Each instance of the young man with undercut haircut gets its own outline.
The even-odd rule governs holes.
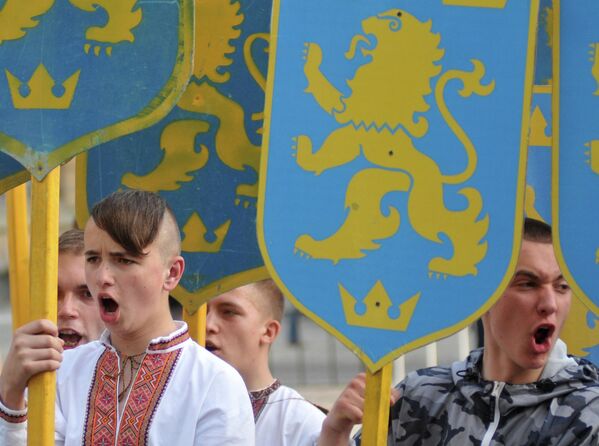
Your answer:
[[[551,228],[542,222],[525,219],[523,240],[515,273],[502,296],[482,318],[484,330],[484,347],[471,352],[466,360],[457,362],[449,367],[436,367],[419,370],[409,374],[391,394],[392,406],[389,420],[388,445],[529,446],[599,445],[599,379],[596,367],[583,359],[568,356],[559,335],[569,310],[572,294],[558,266],[552,243]],[[347,445],[352,427],[361,422],[363,416],[365,380],[360,374],[348,385],[334,405],[323,424],[319,446]],[[361,433],[354,438],[357,445],[361,444]]]
[[[190,340],[186,324],[172,319],[168,304],[168,296],[178,283],[184,270],[184,261],[180,254],[180,236],[174,215],[162,198],[153,193],[138,191],[120,191],[112,194],[95,205],[85,229],[85,276],[90,292],[99,305],[99,313],[107,329],[99,340],[66,352],[57,374],[57,387],[55,431],[56,445],[175,445],[179,446],[254,445],[254,428],[251,408],[242,379],[234,369]],[[0,444],[25,445],[26,423],[18,417],[26,418],[26,410],[14,410],[9,413],[13,420],[0,419]]]
[[[281,384],[279,380],[274,378],[269,367],[269,354],[271,346],[280,333],[284,307],[284,297],[272,279],[268,279],[245,285],[234,289],[219,296],[208,302],[206,330],[206,348],[213,353],[233,366],[241,375],[249,392],[252,403],[256,425],[256,445],[273,446],[312,446],[317,439],[325,416],[322,411],[305,399],[293,389]]]

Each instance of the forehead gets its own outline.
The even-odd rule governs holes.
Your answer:
[[[221,294],[209,301],[208,306],[214,308],[223,305],[230,305],[239,307],[248,310],[259,310],[254,294],[249,286],[242,286]]]
[[[561,276],[561,271],[557,261],[552,243],[545,243],[535,242],[527,240],[523,240],[517,267],[515,272],[525,271],[534,273],[542,277],[555,278]]]
[[[66,291],[86,286],[85,265],[85,260],[84,256],[67,252],[65,253],[59,253],[58,260],[58,265],[57,284],[59,292],[62,291],[66,292]]]
[[[86,225],[84,233],[84,252],[90,251],[96,251],[107,250],[110,252],[126,253],[126,250],[108,234],[108,232],[98,227],[91,217]]]
[[[66,274],[76,274],[79,272],[84,273],[85,260],[83,254],[77,254],[70,252],[60,252],[58,258],[59,278]]]

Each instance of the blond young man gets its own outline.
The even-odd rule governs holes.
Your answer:
[[[256,425],[256,445],[294,446],[311,445],[317,440],[325,415],[293,389],[281,384],[279,380],[274,378],[269,366],[269,355],[270,349],[280,333],[284,306],[284,297],[272,280],[264,280],[236,288],[215,298],[208,303],[206,345],[207,349],[236,368],[241,375],[249,392],[252,403]]]
[[[99,340],[64,353],[57,375],[55,441],[57,446],[116,444],[161,445],[253,445],[254,428],[251,408],[241,376],[232,368],[190,340],[186,324],[172,320],[168,305],[168,294],[178,283],[184,270],[184,261],[180,254],[180,235],[174,216],[162,198],[152,193],[137,191],[114,192],[94,206],[85,230],[85,276],[90,292],[99,305],[100,316],[107,328]],[[0,409],[7,417],[0,418],[0,444],[21,445],[25,443],[26,410],[15,410],[4,405]]]

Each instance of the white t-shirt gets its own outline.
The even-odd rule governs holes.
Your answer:
[[[258,408],[254,407],[254,412],[257,416],[256,427],[256,445],[265,446],[313,446],[319,437],[325,414],[293,389],[280,385],[276,382],[276,389],[269,393],[266,400]],[[251,393],[255,395],[256,391]]]
[[[244,383],[238,373],[230,366],[191,340],[185,323],[179,323],[179,328],[168,336],[154,339],[150,344],[127,397],[122,402],[124,408],[121,415],[116,408],[120,362],[109,340],[109,333],[105,332],[99,340],[66,352],[57,376],[55,435],[56,446],[75,446],[98,444],[138,444],[150,446],[187,446],[254,445],[254,421],[251,406]],[[0,444],[15,446],[26,445],[26,411],[13,411],[0,404]]]

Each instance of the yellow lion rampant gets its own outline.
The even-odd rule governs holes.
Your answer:
[[[339,229],[328,238],[319,241],[305,233],[296,240],[295,249],[307,257],[334,261],[364,257],[367,250],[379,249],[379,240],[391,237],[399,230],[400,216],[396,208],[391,207],[385,212],[381,212],[381,201],[389,192],[408,191],[408,214],[411,225],[421,237],[442,244],[442,234],[452,243],[453,252],[450,258],[438,257],[431,259],[428,265],[431,277],[435,272],[437,277],[477,275],[477,265],[486,255],[487,243],[481,241],[488,231],[488,215],[478,218],[482,208],[482,197],[476,188],[464,187],[458,192],[468,201],[464,210],[448,210],[444,203],[444,185],[459,185],[470,179],[476,168],[477,154],[474,146],[447,108],[444,97],[445,87],[450,80],[460,80],[463,86],[459,93],[463,98],[475,94],[485,96],[494,91],[494,82],[483,86],[484,64],[472,59],[473,71],[449,70],[439,76],[434,91],[435,102],[446,123],[464,147],[467,161],[463,172],[445,176],[430,157],[416,149],[413,139],[427,135],[429,124],[424,114],[430,107],[425,98],[432,93],[431,80],[443,71],[439,63],[445,52],[439,48],[441,37],[431,31],[432,23],[420,21],[409,13],[394,9],[362,21],[363,32],[352,39],[346,58],[353,59],[359,52],[367,61],[356,70],[355,76],[347,82],[352,94],[344,97],[321,72],[322,50],[317,43],[306,43],[304,72],[308,82],[307,93],[311,94],[320,106],[334,117],[341,126],[326,137],[322,147],[314,151],[309,135],[300,135],[295,139],[294,154],[300,167],[318,175],[326,170],[349,163],[361,154],[371,163],[378,167],[367,168],[354,175],[347,188],[345,203],[347,217]]]
[[[161,138],[161,144],[164,149],[164,156],[159,167],[145,175],[139,175],[129,172],[123,178],[123,185],[150,190],[176,190],[184,183],[194,180],[193,173],[206,165],[210,152],[214,151],[222,163],[233,170],[253,172],[256,180],[248,184],[237,184],[236,189],[236,204],[247,207],[257,199],[257,181],[260,156],[260,147],[252,144],[245,130],[245,112],[242,106],[220,91],[217,87],[230,81],[231,74],[226,68],[234,63],[233,56],[236,50],[233,44],[241,35],[240,27],[244,20],[240,2],[235,0],[196,0],[195,5],[195,43],[193,77],[177,105],[183,110],[219,118],[213,147],[201,145],[199,152],[196,148],[196,135],[210,131],[209,123],[202,116],[198,116],[196,121],[202,124],[192,126],[188,123],[172,122],[166,127]],[[253,36],[248,39],[251,44],[257,37]],[[190,131],[183,132],[184,127]]]
[[[232,41],[240,37],[241,33],[239,26],[244,22],[244,16],[240,11],[241,4],[237,1],[209,0],[198,0],[196,4],[196,41],[200,46],[195,48],[194,65],[194,77],[178,103],[179,107],[188,111],[216,116],[220,122],[215,139],[215,150],[218,157],[229,168],[239,171],[249,170],[255,174],[256,181],[249,184],[239,184],[236,189],[236,203],[246,207],[257,199],[258,187],[257,179],[260,159],[260,147],[252,144],[245,130],[245,112],[242,106],[226,95],[220,92],[214,84],[223,84],[229,81],[230,73],[224,69],[233,63],[231,56],[235,51]]]

